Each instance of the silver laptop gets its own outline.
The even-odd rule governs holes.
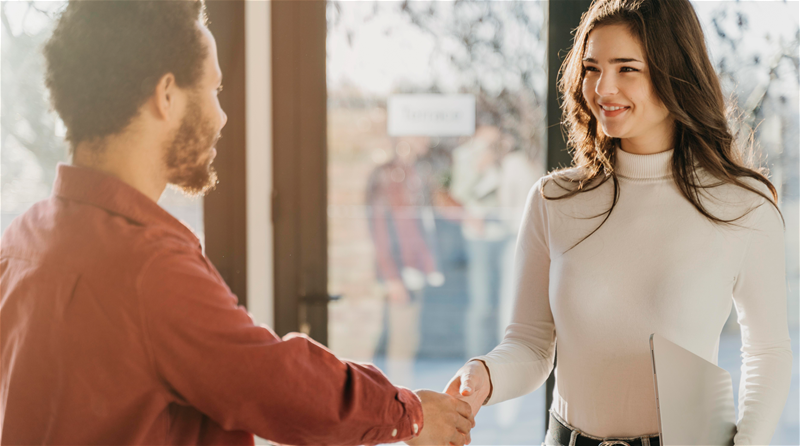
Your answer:
[[[687,445],[733,445],[733,439],[736,432],[736,425],[732,381],[729,373],[723,369],[655,333],[650,335],[650,343],[656,399],[659,421],[660,444],[668,446]]]

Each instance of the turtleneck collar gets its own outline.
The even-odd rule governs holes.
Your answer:
[[[628,153],[618,147],[616,150],[616,164],[615,169],[618,176],[631,179],[657,179],[668,178],[672,176],[671,162],[674,149],[654,154],[645,155]]]

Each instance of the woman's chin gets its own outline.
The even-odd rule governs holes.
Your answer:
[[[603,131],[604,134],[608,137],[613,138],[624,139],[628,133],[628,132],[618,128],[616,128],[604,127],[606,126],[602,127]]]

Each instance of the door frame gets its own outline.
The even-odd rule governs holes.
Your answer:
[[[219,98],[220,105],[228,116],[228,121],[222,132],[222,137],[217,144],[217,156],[214,161],[219,181],[215,189],[203,198],[203,214],[205,241],[205,254],[212,262],[231,290],[238,298],[240,306],[248,304],[247,282],[247,216],[246,153],[245,62],[244,1],[206,0],[206,7],[209,20],[208,28],[214,35],[218,49],[219,64],[224,77],[225,91]]]
[[[312,0],[302,2],[272,1],[273,83],[274,130],[273,143],[278,150],[273,153],[274,177],[273,207],[275,259],[275,329],[280,334],[304,329],[316,340],[327,344],[327,175],[326,106],[327,102],[325,78],[326,44],[325,1]],[[547,171],[572,164],[561,125],[561,102],[557,89],[558,74],[565,55],[573,43],[573,30],[579,25],[581,16],[590,6],[592,0],[550,0],[548,6]],[[549,427],[548,410],[551,406],[555,380],[552,372],[546,383],[545,427]]]
[[[274,328],[280,336],[293,331],[305,332],[318,342],[326,345],[328,341],[328,298],[327,291],[328,269],[327,203],[327,97],[326,74],[326,2],[321,0],[303,1],[271,1],[273,140],[273,180],[272,213],[274,229]]]

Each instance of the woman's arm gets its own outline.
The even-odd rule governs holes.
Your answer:
[[[502,342],[487,355],[475,358],[484,362],[491,378],[492,392],[487,404],[493,404],[517,397],[534,391],[546,381],[553,367],[556,335],[554,322],[550,307],[548,290],[550,265],[549,228],[546,205],[540,191],[542,180],[538,180],[529,193],[517,242],[514,266],[514,309],[512,319]],[[471,389],[480,393],[483,389]]]
[[[765,202],[754,212],[754,225],[733,290],[733,298],[741,327],[743,364],[739,392],[739,417],[734,444],[739,445],[765,445],[770,443],[788,395],[791,381],[792,357],[787,320],[785,274],[784,231],[780,215],[770,203]]]

